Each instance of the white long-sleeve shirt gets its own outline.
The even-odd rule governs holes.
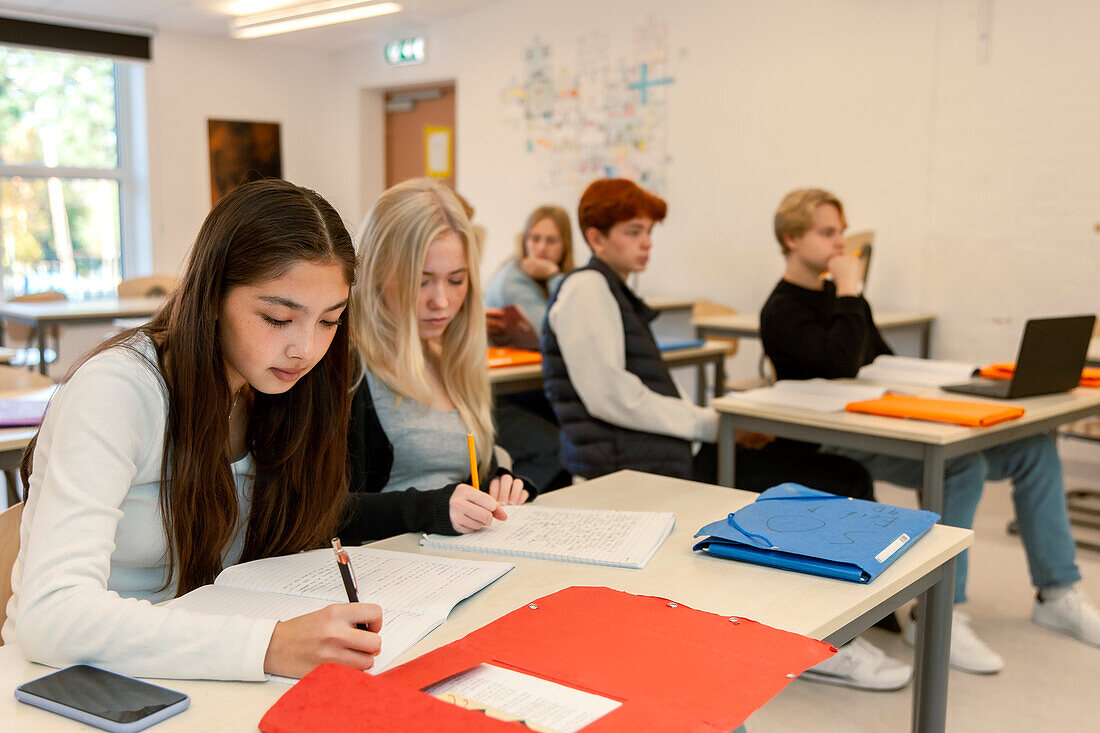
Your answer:
[[[567,278],[561,286],[556,301],[549,311],[548,322],[555,335],[571,382],[586,410],[594,417],[620,427],[690,440],[716,442],[718,417],[715,409],[696,406],[681,393],[679,397],[661,395],[647,387],[640,378],[626,370],[624,337],[621,310],[603,275],[595,271],[581,271]]]
[[[168,401],[159,371],[127,348],[113,348],[89,360],[57,391],[43,422],[34,454],[34,467],[20,532],[20,550],[12,574],[13,591],[2,632],[5,643],[17,642],[29,660],[55,666],[85,662],[140,677],[264,680],[263,662],[276,620],[198,613],[152,605],[176,596],[174,587],[161,591],[166,575],[166,541],[159,502],[160,476]],[[238,562],[243,546],[244,518],[249,512],[253,470],[249,457],[232,464],[243,521],[224,555],[224,566]],[[146,338],[134,344],[155,365],[154,348]]]

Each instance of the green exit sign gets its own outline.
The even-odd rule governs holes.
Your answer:
[[[391,65],[400,65],[418,63],[424,61],[425,49],[425,39],[420,37],[391,42],[386,45],[384,51],[387,63]]]

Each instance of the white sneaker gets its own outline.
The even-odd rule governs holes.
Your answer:
[[[912,675],[912,666],[887,656],[882,650],[859,636],[841,647],[835,655],[802,673],[801,679],[879,691],[897,690],[908,685]]]
[[[1091,645],[1100,646],[1100,613],[1083,594],[1073,587],[1056,599],[1044,602],[1037,600],[1034,606],[1032,618],[1033,622],[1041,626],[1066,634]]]
[[[975,634],[970,625],[970,615],[953,609],[949,661],[950,666],[961,671],[978,674],[993,674],[1003,670],[1004,660]],[[916,628],[917,624],[914,620],[903,629],[903,639],[910,646],[915,646]]]

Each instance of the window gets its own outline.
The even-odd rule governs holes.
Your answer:
[[[136,172],[145,167],[143,119],[135,125],[134,109],[143,114],[144,105],[134,103],[144,69],[138,64],[116,62],[108,58],[0,45],[0,297],[7,299],[27,293],[58,289],[73,300],[113,294],[124,272],[140,269],[136,262],[149,259],[147,225],[147,177]]]

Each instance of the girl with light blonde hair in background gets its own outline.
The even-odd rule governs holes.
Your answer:
[[[372,207],[359,233],[357,279],[350,298],[352,338],[361,371],[353,400],[349,440],[352,492],[393,492],[407,515],[417,515],[425,531],[448,533],[472,532],[506,516],[503,505],[523,503],[536,493],[533,486],[496,465],[486,350],[485,319],[478,274],[480,247],[467,216],[453,191],[440,181],[425,178],[406,181],[387,190]],[[477,449],[479,485],[488,487],[486,493],[474,489],[465,434],[473,434]]]

